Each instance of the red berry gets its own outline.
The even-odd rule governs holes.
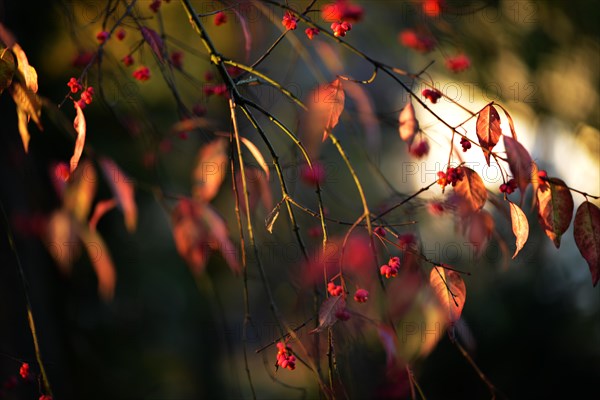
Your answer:
[[[284,16],[282,20],[282,24],[284,25],[287,30],[294,30],[297,28],[297,24],[298,18],[294,16],[291,12],[287,11]]]
[[[27,379],[29,375],[30,370],[29,372],[30,367],[28,363],[22,363],[19,373],[20,375],[23,379]]]
[[[430,17],[436,17],[441,13],[443,2],[443,0],[424,0],[422,6],[423,12]]]
[[[334,36],[339,37],[344,37],[348,31],[352,30],[352,26],[349,22],[344,21],[340,23],[338,22],[334,22],[331,24],[331,28],[334,32]]]
[[[463,152],[465,152],[469,149],[471,148],[471,142],[467,139],[463,137],[460,142],[460,143],[463,148]]]
[[[325,168],[320,163],[316,162],[312,164],[312,167],[306,164],[302,166],[301,173],[301,179],[306,183],[313,186],[320,185],[325,181],[326,173]]]
[[[222,11],[221,11],[216,14],[215,13],[214,22],[215,26],[219,26],[226,23],[227,21],[227,15]]]
[[[139,66],[133,73],[133,77],[137,80],[143,82],[147,81],[150,77],[150,71],[148,67],[144,66]]]
[[[161,5],[161,0],[153,0],[149,7],[155,13],[157,13]]]
[[[507,190],[508,186],[507,185],[503,183],[502,185],[501,183],[499,190],[500,188],[500,192],[504,193],[508,191]]]
[[[123,57],[122,61],[126,67],[130,66],[134,63],[134,59],[131,54],[129,54],[124,57]]]
[[[83,88],[82,87],[82,86],[75,77],[71,77],[67,85],[68,86],[70,87],[71,93],[76,93]]]
[[[340,285],[336,285],[335,283],[331,282],[329,282],[327,287],[328,293],[332,296],[336,297],[342,295],[344,291],[343,292],[343,287]]]
[[[543,170],[539,170],[537,174],[539,179],[543,181],[547,180],[548,176],[547,173],[547,171]]]
[[[103,43],[108,39],[109,35],[110,34],[106,31],[101,31],[96,35],[96,39],[101,43]]]
[[[314,28],[310,27],[312,28],[307,28],[305,31],[305,33],[310,40],[312,40],[314,36],[318,35],[319,34],[319,30],[318,28]]]
[[[341,320],[342,321],[347,321],[351,316],[349,312],[345,309],[341,309],[341,310],[336,311],[335,315],[337,319]]]
[[[435,104],[442,97],[442,93],[439,90],[435,89],[431,89],[425,88],[421,93],[424,97],[428,99],[431,103]]]
[[[407,47],[419,52],[426,53],[431,51],[435,46],[435,40],[429,37],[420,35],[411,29],[407,29],[399,33],[398,39],[403,46]]]
[[[360,303],[365,303],[368,299],[369,293],[367,290],[363,289],[359,289],[355,292],[354,299],[354,300]]]
[[[421,158],[428,154],[430,148],[428,143],[426,139],[422,139],[415,144],[414,142],[409,148],[409,153],[414,156],[418,158]]]
[[[381,237],[385,237],[386,236],[386,232],[384,228],[381,226],[379,226],[375,228],[374,231],[375,234]]]
[[[334,3],[325,5],[322,10],[322,17],[325,21],[330,22],[338,21],[342,20],[346,20],[350,22],[357,22],[362,19],[364,13],[364,9],[360,6],[355,5],[351,4],[346,0],[338,0]]]
[[[126,31],[122,28],[121,28],[117,31],[116,36],[119,41],[121,41],[125,38],[126,34]]]
[[[179,51],[173,51],[170,56],[170,59],[171,63],[175,68],[180,69],[182,68],[183,60],[183,56],[184,56],[183,52]]]
[[[446,67],[453,72],[457,73],[465,70],[470,67],[470,60],[467,56],[463,54],[459,54],[459,55],[446,59]]]

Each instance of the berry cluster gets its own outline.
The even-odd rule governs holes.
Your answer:
[[[435,89],[430,89],[426,88],[421,92],[422,96],[428,99],[431,103],[435,104],[442,97],[442,93],[439,90]]]
[[[331,282],[329,282],[327,287],[328,293],[332,296],[341,296],[344,292],[343,287],[340,285],[336,285],[335,283]]]
[[[214,22],[215,26],[219,26],[226,23],[227,21],[227,15],[222,11],[221,11],[216,14],[215,13]]]
[[[449,167],[446,173],[440,171],[437,173],[438,177],[437,183],[444,187],[450,183],[453,187],[456,186],[457,182],[462,180],[463,176],[463,170],[459,167],[455,168]]]
[[[94,89],[90,86],[85,90],[81,92],[80,99],[76,102],[82,110],[93,101]],[[79,81],[75,77],[71,77],[67,85],[70,89],[71,93],[74,94],[78,92],[83,89],[83,88]]]
[[[30,367],[28,363],[22,363],[22,364],[19,371],[20,376],[24,379],[26,379],[29,377],[30,371]]]
[[[506,183],[501,184],[500,187],[500,192],[504,193],[509,194],[513,193],[517,188],[518,186],[516,181],[513,177],[513,179],[511,179]]]
[[[283,368],[287,368],[290,370],[294,370],[296,366],[295,364],[296,360],[295,356],[291,352],[291,348],[287,346],[282,342],[278,342],[277,345],[278,350],[277,357],[277,365]]]
[[[105,31],[99,31],[101,32],[97,33],[96,38],[100,44],[105,43],[106,41],[109,37],[109,32]]]
[[[457,73],[465,70],[470,67],[470,60],[467,56],[463,54],[459,54],[459,55],[446,59],[446,67],[453,72]]]
[[[469,149],[471,148],[471,142],[467,139],[464,136],[460,141],[460,145],[462,146],[463,150],[463,152],[465,152]]]
[[[133,73],[133,77],[137,80],[143,82],[147,81],[150,77],[151,76],[149,68],[145,66],[139,66]]]
[[[400,267],[400,261],[399,257],[391,257],[387,264],[381,266],[380,269],[380,274],[384,276],[389,279],[391,277],[396,277],[399,269]]]
[[[69,86],[72,94],[76,93],[83,88],[82,87],[82,86],[76,78],[73,77],[72,76],[67,84],[67,86]]]
[[[314,36],[318,35],[319,34],[319,30],[318,28],[314,28],[310,27],[312,28],[307,28],[305,31],[306,36],[307,34],[308,39],[312,40]]]
[[[346,36],[346,33],[352,29],[352,25],[345,21],[341,21],[343,22],[334,22],[331,24],[331,28],[334,33],[335,38],[336,37],[342,37]]]
[[[346,308],[341,309],[337,310],[335,314],[336,318],[342,321],[347,321],[351,316],[349,312],[348,312]]]
[[[413,143],[414,144],[409,147],[409,153],[415,157],[420,158],[421,158],[428,154],[430,148],[428,143],[426,139],[421,139],[421,140],[416,143],[417,144]]]
[[[297,27],[298,18],[291,13],[291,12],[287,11],[284,16],[282,20],[282,23],[287,30],[295,30]]]
[[[365,303],[368,299],[369,293],[367,290],[363,289],[357,289],[354,296],[354,300],[359,303]]]
[[[429,37],[417,34],[413,29],[407,29],[399,33],[398,39],[403,46],[407,47],[419,52],[423,53],[427,53],[431,51],[436,46],[435,40]]]
[[[228,97],[228,92],[226,84],[222,83],[224,84],[220,84],[208,85],[204,86],[203,89],[204,94],[208,97],[212,95]]]
[[[325,5],[322,10],[322,17],[324,21],[330,22],[344,20],[352,22],[357,22],[361,20],[364,14],[364,10],[361,6],[349,4],[347,0],[338,0],[334,3]]]

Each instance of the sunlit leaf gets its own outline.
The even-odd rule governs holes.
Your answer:
[[[476,132],[487,163],[490,166],[490,152],[497,143],[502,133],[500,122],[500,117],[493,105],[488,105],[479,113],[476,124]]]
[[[562,234],[568,229],[573,214],[574,206],[572,195],[566,185],[562,180],[555,178],[550,178],[548,182],[540,184],[536,193],[537,198],[538,218],[540,223],[546,234],[553,242],[557,249],[559,248]]]
[[[338,319],[336,313],[346,308],[346,304],[345,299],[341,296],[333,296],[326,299],[322,304],[319,310],[319,325],[308,333],[317,333],[327,329],[332,326],[336,323]]]
[[[12,82],[13,78],[16,68],[14,57],[11,51],[6,48],[0,48],[0,94],[7,88],[9,87]]]
[[[255,210],[259,200],[267,212],[273,208],[273,204],[271,189],[265,176],[260,169],[253,167],[245,167],[246,182],[247,186],[249,202],[249,208],[251,211]],[[243,185],[241,172],[237,171],[235,175],[236,177],[236,182],[237,192],[239,200],[240,208],[244,214],[247,212],[245,197],[243,194]]]
[[[17,107],[18,129],[20,134],[24,149],[27,154],[28,150],[28,146],[30,141],[30,134],[27,126],[28,124],[28,117],[26,113],[21,109]]]
[[[77,102],[74,101],[74,104],[77,114],[74,120],[74,124],[73,125],[77,133],[76,141],[73,155],[70,160],[70,169],[71,173],[77,168],[80,158],[82,154],[85,143],[86,133],[86,122],[84,114],[82,109]]]
[[[241,141],[249,150],[262,169],[266,173],[267,181],[270,177],[270,173],[269,168],[263,156],[259,149],[248,139],[244,137],[240,137]]]
[[[17,57],[18,69],[22,76],[24,80],[26,87],[30,89],[33,93],[37,93],[38,89],[38,85],[37,74],[36,70],[29,64],[27,57],[25,53],[18,43],[15,43],[12,48],[12,50],[16,57]]]
[[[533,162],[529,153],[519,142],[512,138],[507,136],[503,136],[508,163],[512,174],[517,183],[521,193],[521,199],[523,199],[527,186],[531,182]]]
[[[61,271],[66,274],[71,271],[71,267],[75,259],[79,258],[80,250],[80,243],[75,230],[72,218],[68,212],[61,209],[53,213],[48,220],[46,227],[46,232],[44,238],[44,242],[50,254]]]
[[[600,209],[589,201],[585,201],[578,207],[574,221],[574,236],[577,247],[588,264],[591,273],[593,286],[596,286],[600,278]]]
[[[476,256],[480,257],[487,247],[488,244],[493,232],[495,224],[492,215],[488,212],[484,210],[480,210],[479,212],[475,213],[469,218],[467,226],[467,237],[469,241],[474,247]]]
[[[151,48],[153,52],[160,61],[160,62],[164,62],[164,44],[162,39],[159,34],[150,28],[143,26],[141,28],[141,32],[144,39],[148,44]]]
[[[37,95],[18,81],[14,81],[9,88],[9,90],[17,107],[17,112],[19,124],[19,130],[23,143],[25,151],[28,152],[28,147],[30,135],[27,126],[30,118],[35,122],[39,130],[43,130],[40,119],[41,113],[41,103]]]
[[[74,173],[70,177],[65,190],[63,204],[64,209],[68,211],[81,223],[86,223],[96,191],[97,183],[97,177],[96,172],[92,164],[88,161],[84,161]]]
[[[340,116],[344,108],[345,96],[341,81],[337,79],[331,83],[321,85],[312,91],[306,100],[308,110],[305,116],[303,136],[306,137],[308,144],[319,139],[324,142],[330,131],[338,124]]]
[[[472,212],[475,212],[483,208],[487,200],[488,194],[482,179],[475,171],[467,167],[460,167],[464,177],[458,182],[454,188],[455,193],[461,197],[468,210]]]
[[[203,216],[204,222],[208,229],[211,240],[209,243],[212,249],[220,251],[231,270],[235,273],[240,273],[241,267],[238,258],[238,253],[236,248],[229,238],[229,233],[225,221],[208,203],[204,208]]]
[[[430,277],[430,284],[436,297],[440,303],[446,314],[450,323],[456,322],[460,317],[465,303],[466,295],[466,286],[460,274],[454,271],[439,267],[435,267],[431,270]]]
[[[512,138],[513,139],[516,141],[517,141],[517,136],[514,124],[514,122],[511,116],[508,112],[503,106],[499,105],[498,105],[504,112],[505,116],[506,116],[509,123],[509,127],[511,132]]]
[[[519,206],[509,201],[511,217],[512,230],[516,238],[516,249],[512,257],[514,259],[523,247],[527,241],[529,233],[529,226],[528,221],[524,213]]]
[[[119,207],[123,213],[125,221],[125,225],[129,232],[134,232],[137,224],[137,214],[138,216],[137,206],[135,200],[135,193],[132,180],[121,170],[115,162],[107,158],[103,158],[99,161],[105,176],[116,198]]]
[[[109,250],[101,236],[95,231],[88,230],[87,227],[80,227],[80,236],[96,274],[98,282],[98,291],[100,296],[106,301],[113,300],[116,283],[116,271]]]
[[[369,148],[374,151],[378,151],[381,140],[381,135],[379,123],[379,119],[376,114],[373,102],[368,92],[365,88],[365,85],[350,81],[346,81],[344,84],[344,89],[345,93],[353,102],[356,108],[356,114],[362,129],[362,133],[365,137]]]
[[[109,211],[117,206],[117,201],[113,198],[105,200],[99,201],[94,208],[94,210],[88,224],[90,231],[96,231],[97,224],[102,217]]]
[[[401,139],[411,145],[415,135],[419,129],[419,124],[415,116],[415,111],[413,106],[410,101],[402,110],[399,115],[399,132]]]
[[[265,225],[268,232],[272,234],[273,228],[276,221],[279,215],[280,211],[280,206],[279,204],[270,212],[265,221]]]
[[[216,196],[228,170],[228,156],[227,152],[228,142],[222,138],[218,138],[200,148],[197,158],[197,163],[193,174],[194,184],[193,194],[195,198],[205,202],[209,202]]]

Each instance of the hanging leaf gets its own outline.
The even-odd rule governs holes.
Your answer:
[[[379,120],[375,112],[375,108],[372,100],[368,92],[365,88],[365,85],[350,81],[346,81],[344,84],[344,88],[345,94],[354,102],[356,109],[356,114],[360,123],[369,148],[374,153],[379,151],[381,139]]]
[[[37,93],[38,89],[38,84],[37,73],[35,69],[29,64],[27,57],[25,53],[18,43],[14,43],[12,47],[13,52],[17,58],[18,65],[18,69],[23,78],[26,87],[32,91],[33,93]]]
[[[521,193],[521,199],[523,199],[527,186],[531,182],[533,161],[528,151],[516,140],[505,135],[503,137],[509,166],[512,174],[517,183]]]
[[[389,368],[393,366],[398,356],[398,340],[396,334],[393,329],[389,326],[384,324],[378,324],[377,329],[378,335],[384,349],[386,356],[386,366]]]
[[[435,267],[431,270],[430,277],[430,284],[436,297],[440,303],[451,324],[455,323],[460,317],[465,303],[466,295],[466,288],[463,280],[459,273],[439,267]]]
[[[46,231],[44,237],[44,242],[50,254],[55,261],[62,273],[66,274],[70,273],[73,262],[79,257],[80,251],[80,243],[76,234],[72,218],[70,214],[62,208],[52,213],[46,225]]]
[[[242,270],[238,258],[237,249],[231,241],[225,221],[208,203],[204,208],[203,216],[205,224],[209,230],[209,236],[211,240],[209,242],[210,247],[214,250],[219,250],[230,268],[234,273],[238,273]]]
[[[325,141],[330,131],[338,124],[340,116],[344,108],[345,96],[341,81],[336,78],[332,83],[321,85],[312,91],[307,100],[307,106],[305,134],[308,138],[308,142],[322,138],[321,141]]]
[[[419,130],[419,124],[415,116],[415,111],[413,106],[410,101],[402,110],[399,115],[399,133],[402,140],[408,143],[409,147],[412,143],[415,135]]]
[[[327,329],[332,326],[336,323],[338,319],[336,313],[345,309],[346,305],[345,300],[343,296],[333,296],[326,299],[322,304],[319,310],[319,323],[318,327],[314,329],[309,332],[310,334],[315,333],[321,332]]]
[[[84,114],[82,109],[77,102],[74,101],[74,104],[77,114],[74,120],[74,127],[77,133],[77,136],[73,155],[70,160],[70,172],[72,173],[76,169],[83,151],[86,135],[86,122]]]
[[[151,48],[156,57],[160,60],[161,63],[164,62],[164,44],[162,39],[158,33],[151,29],[146,26],[141,27],[141,32],[144,39],[148,44]]]
[[[251,211],[255,210],[259,200],[263,206],[267,211],[272,209],[273,204],[271,189],[265,176],[260,169],[253,167],[245,167],[246,182],[247,186],[249,202],[249,208]],[[241,173],[242,172],[236,171],[236,185],[240,208],[245,215],[247,211],[245,200],[245,196],[243,194],[243,185]]]
[[[84,161],[77,170],[70,177],[64,193],[63,208],[72,214],[79,223],[86,223],[96,192],[97,178],[96,172],[90,161]]]
[[[524,213],[519,206],[509,201],[511,217],[512,226],[512,230],[516,238],[516,249],[512,257],[514,259],[523,247],[527,241],[529,233],[529,226],[528,221]]]
[[[248,23],[245,17],[237,10],[237,6],[231,9],[235,14],[238,19],[239,19],[243,34],[244,34],[245,44],[245,51],[246,61],[248,61],[250,57],[250,53],[252,46],[252,37],[251,32],[248,26]]]
[[[486,249],[493,232],[495,224],[492,215],[483,209],[472,215],[466,227],[467,229],[467,236],[468,240],[474,247],[476,257],[480,257]]]
[[[94,208],[94,210],[88,224],[90,231],[96,232],[97,224],[102,217],[109,211],[117,206],[117,201],[113,198],[105,200],[99,201]]]
[[[566,185],[562,180],[555,178],[550,178],[547,182],[541,183],[536,193],[538,212],[538,219],[547,236],[552,240],[557,249],[560,247],[560,242],[562,234],[568,229],[572,217],[574,206],[572,195]]]
[[[490,165],[490,152],[497,143],[501,135],[500,116],[494,107],[490,104],[480,111],[476,124],[476,132],[488,166]]]
[[[97,232],[89,230],[83,226],[80,229],[80,235],[96,274],[98,282],[98,291],[101,297],[106,301],[113,300],[116,283],[116,272],[109,250],[101,236]]]
[[[473,170],[467,167],[459,167],[463,174],[463,178],[457,182],[454,188],[455,193],[464,201],[465,208],[467,212],[476,212],[484,206],[488,197],[486,188],[480,176]]]
[[[275,208],[270,212],[265,221],[266,228],[269,233],[272,234],[274,224],[278,217],[280,212],[280,204],[277,204]]]
[[[198,153],[197,162],[193,175],[194,183],[193,193],[195,198],[204,202],[210,202],[217,194],[226,174],[228,163],[228,156],[227,151],[228,143],[224,138],[219,138],[208,143],[201,147]]]
[[[597,285],[600,278],[600,209],[589,201],[585,201],[578,207],[574,221],[574,236],[576,244],[580,252],[588,264],[592,277],[593,286]]]
[[[115,162],[107,158],[103,158],[99,161],[107,181],[111,187],[112,191],[116,198],[117,204],[123,213],[126,227],[129,232],[134,232],[137,224],[137,214],[138,214],[133,183],[131,179],[121,170]]]
[[[513,139],[516,141],[518,140],[514,124],[514,122],[511,116],[506,109],[502,105],[498,104],[497,104],[503,111],[508,120],[511,133]]]
[[[268,181],[270,178],[270,173],[269,168],[262,154],[258,148],[248,139],[240,136],[242,142],[249,150],[264,172]]]
[[[27,126],[30,118],[35,122],[39,130],[43,130],[40,119],[41,113],[41,103],[37,95],[18,81],[14,81],[9,88],[9,90],[17,107],[18,122],[18,126],[25,151],[27,153],[30,136]]]
[[[15,62],[14,58],[13,53],[6,48],[0,48],[0,94],[7,88],[11,85],[16,68]]]

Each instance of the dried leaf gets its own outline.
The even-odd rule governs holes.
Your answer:
[[[529,233],[529,226],[528,221],[524,213],[519,206],[509,201],[511,217],[512,226],[512,230],[516,238],[516,249],[512,257],[514,259],[523,247],[527,241]]]
[[[460,167],[463,174],[462,180],[458,181],[454,189],[455,193],[463,199],[468,212],[476,212],[484,206],[488,197],[486,188],[480,176],[473,170],[467,167]]]
[[[536,193],[537,198],[538,216],[539,221],[546,234],[553,242],[557,249],[560,247],[560,242],[562,234],[568,229],[572,217],[574,206],[572,195],[566,185],[562,180],[555,178],[550,178],[548,182],[540,185]]]
[[[273,230],[274,224],[278,217],[280,212],[280,204],[278,204],[269,214],[265,220],[265,225],[267,230],[271,235]]]
[[[108,248],[102,238],[97,232],[89,230],[82,226],[80,229],[80,236],[88,253],[91,262],[94,268],[98,282],[98,291],[101,297],[106,301],[113,300],[116,283],[116,271]]]
[[[585,201],[578,207],[574,221],[574,236],[577,247],[588,264],[591,273],[593,286],[597,285],[600,278],[600,209],[589,201]]]
[[[144,39],[148,44],[151,48],[155,55],[160,61],[161,63],[164,62],[164,44],[162,39],[158,33],[151,29],[146,26],[141,27],[141,32]]]
[[[306,136],[310,139],[316,140],[317,137],[322,137],[321,141],[325,141],[330,131],[338,124],[340,116],[344,108],[345,96],[341,81],[336,78],[332,83],[321,85],[312,91],[307,102],[308,111],[306,117]]]
[[[402,110],[399,115],[399,133],[402,140],[408,143],[409,147],[412,143],[415,135],[419,130],[419,124],[415,116],[415,111],[413,106],[410,101]]]
[[[28,123],[28,116],[21,108],[17,108],[18,126],[19,131],[22,141],[25,153],[28,153],[28,147],[30,140],[30,134],[27,127]]]
[[[216,196],[223,181],[228,168],[227,140],[220,138],[217,139],[202,146],[198,152],[197,163],[193,174],[194,184],[193,194],[195,198],[205,202],[209,202]]]
[[[86,122],[84,114],[82,109],[77,102],[74,101],[74,104],[77,114],[74,120],[74,127],[77,133],[77,136],[73,155],[70,160],[70,172],[72,173],[77,167],[84,148],[86,133]]]
[[[94,232],[96,231],[97,223],[107,212],[111,210],[117,206],[117,201],[113,198],[105,200],[99,201],[94,208],[94,212],[93,212],[88,225],[90,230]]]
[[[74,216],[77,221],[81,223],[86,223],[96,191],[97,179],[96,171],[89,161],[83,161],[77,171],[70,176],[64,195],[63,207]]]
[[[516,142],[517,140],[517,136],[516,131],[514,126],[514,122],[511,116],[506,109],[502,106],[498,104],[498,105],[504,112],[504,113],[508,120],[511,133],[512,137]]]
[[[80,243],[77,237],[70,214],[64,210],[58,210],[51,215],[46,226],[46,232],[44,238],[44,242],[50,254],[56,262],[60,270],[65,274],[70,273],[73,262],[79,257],[80,249]]]
[[[18,64],[18,69],[23,77],[26,87],[30,89],[33,93],[37,93],[38,89],[37,73],[35,69],[30,65],[29,65],[27,57],[25,53],[18,43],[14,43],[12,50],[17,58]]]
[[[480,257],[486,249],[493,232],[495,224],[492,215],[488,212],[484,210],[480,210],[480,211],[472,215],[468,222],[467,229],[467,236],[469,241],[474,247],[476,256]]]
[[[242,270],[238,258],[238,253],[236,248],[230,239],[227,227],[224,220],[210,205],[206,205],[203,213],[204,221],[209,230],[211,239],[210,245],[213,250],[219,250],[230,268],[234,273],[238,273]]]
[[[126,227],[129,232],[134,232],[137,224],[137,214],[138,216],[137,206],[135,200],[135,193],[132,180],[121,170],[115,162],[107,158],[103,158],[99,161],[105,175],[106,179],[111,187],[112,191],[115,196],[119,207],[123,213]]]
[[[15,80],[10,87],[9,90],[17,107],[18,122],[19,130],[23,143],[25,151],[28,152],[28,147],[30,135],[27,126],[30,117],[35,122],[39,130],[43,130],[40,119],[41,113],[41,103],[39,97],[28,88],[24,86],[19,82]]]
[[[268,181],[270,178],[270,173],[269,168],[263,156],[259,149],[248,139],[244,137],[240,137],[241,141],[249,150],[262,169],[265,173]]]
[[[318,327],[314,329],[309,332],[310,334],[315,333],[321,332],[326,329],[334,325],[337,321],[336,313],[346,308],[346,303],[343,296],[333,296],[326,299],[322,304],[319,310],[319,323]]]
[[[476,124],[476,132],[488,166],[490,165],[490,152],[497,143],[502,133],[500,123],[500,117],[493,105],[488,105],[479,113]]]
[[[466,295],[466,288],[463,280],[459,273],[439,267],[435,267],[431,270],[430,277],[430,284],[434,293],[448,317],[448,321],[452,324],[456,322],[460,317],[465,303]]]
[[[6,48],[0,48],[0,94],[7,88],[11,85],[16,68],[15,62],[14,58],[13,53]]]
[[[527,186],[531,182],[533,162],[529,153],[517,140],[507,136],[503,136],[507,155],[508,163],[512,174],[517,183],[521,193],[521,199],[523,199]]]

